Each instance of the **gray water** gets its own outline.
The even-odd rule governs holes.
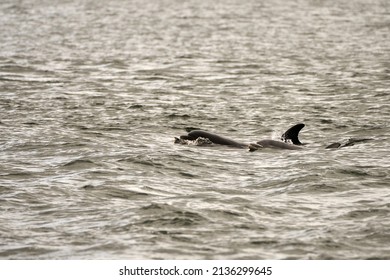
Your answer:
[[[5,259],[390,259],[390,154],[389,150],[390,90],[390,2],[378,0],[295,0],[248,1],[234,0],[204,1],[196,0],[126,1],[0,0],[0,258]],[[301,151],[263,149],[255,152],[220,146],[207,147],[174,144],[174,137],[185,134],[185,128],[201,128],[244,142],[253,142],[263,139],[278,139],[287,128],[299,122],[307,124],[300,134],[301,141],[309,144]],[[373,140],[336,150],[325,150],[324,146],[337,141],[345,141],[351,137]]]

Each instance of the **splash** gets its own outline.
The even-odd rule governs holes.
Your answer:
[[[174,143],[177,144],[187,145],[204,146],[209,146],[214,144],[207,138],[199,137],[195,140],[191,140],[183,139],[175,137],[175,139]]]

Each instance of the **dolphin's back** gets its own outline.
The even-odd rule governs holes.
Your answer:
[[[269,148],[284,149],[295,150],[299,150],[303,148],[300,146],[290,144],[279,141],[272,140],[268,139],[270,140],[261,140],[256,143],[258,144],[265,148]]]
[[[209,139],[212,142],[216,144],[225,145],[244,148],[248,146],[247,144],[241,143],[225,137],[201,130],[194,130],[190,132],[185,136],[181,136],[180,138],[188,140],[195,140],[200,137]]]

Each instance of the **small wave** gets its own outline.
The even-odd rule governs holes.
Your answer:
[[[64,164],[63,166],[65,167],[79,169],[89,168],[92,166],[96,166],[96,162],[95,164],[92,160],[86,159],[76,159]]]
[[[163,164],[156,162],[156,160],[150,157],[146,156],[133,156],[124,158],[118,160],[118,162],[127,162],[132,163],[149,166],[157,166],[161,167],[164,166]]]
[[[368,208],[370,209],[356,210],[351,211],[344,215],[344,218],[361,219],[380,216],[385,217],[386,217],[389,215],[390,211],[390,209],[380,208]]]
[[[130,106],[129,105],[129,109],[143,109],[144,107],[144,105],[139,104],[135,104]]]
[[[275,245],[279,243],[277,240],[268,239],[264,239],[262,240],[255,240],[250,242],[251,244],[259,246],[257,245]]]
[[[208,220],[200,214],[194,212],[188,211],[179,210],[172,206],[168,205],[152,204],[141,208],[146,212],[143,214],[148,215],[141,223],[142,225],[155,227],[158,226],[171,226],[188,227],[197,225]]]
[[[12,179],[12,178],[16,179],[21,178],[28,178],[34,175],[34,173],[33,172],[25,171],[17,171],[15,172],[0,174],[0,177],[6,177],[8,179]]]
[[[331,193],[336,191],[340,191],[340,188],[336,187],[336,186],[325,183],[319,183],[315,184],[308,184],[305,186],[304,186],[298,190],[293,190],[292,193],[296,192],[315,193]]]
[[[39,256],[50,253],[54,252],[57,250],[42,247],[32,246],[20,246],[22,247],[15,248],[11,248],[3,250],[0,253],[0,257],[5,257],[8,259],[26,259],[26,252],[28,252],[30,257],[34,257]]]
[[[187,114],[179,114],[173,113],[168,115],[167,114],[167,118],[172,119],[187,119],[191,118],[191,116]]]
[[[109,187],[106,188],[102,187],[88,184],[81,187],[85,190],[89,191],[93,191],[99,196],[110,198],[129,199],[133,199],[136,197],[143,196],[148,196],[149,194],[142,192],[124,189]]]
[[[195,178],[199,177],[199,176],[186,172],[179,172],[180,175],[187,178]]]
[[[359,169],[349,169],[341,168],[343,169],[339,169],[338,172],[342,174],[358,176],[369,176],[369,173],[363,170]]]

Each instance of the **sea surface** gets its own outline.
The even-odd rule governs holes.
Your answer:
[[[0,0],[0,259],[390,259],[390,2],[385,0],[248,0],[218,0],[214,1],[182,0],[89,0]],[[285,130],[297,123],[307,124],[299,136],[306,148],[297,151],[264,149],[253,152],[224,146],[176,145],[174,139],[192,128],[199,128],[248,143],[264,139],[278,140]],[[339,149],[324,149],[329,144],[350,138],[368,138],[372,140]]]

